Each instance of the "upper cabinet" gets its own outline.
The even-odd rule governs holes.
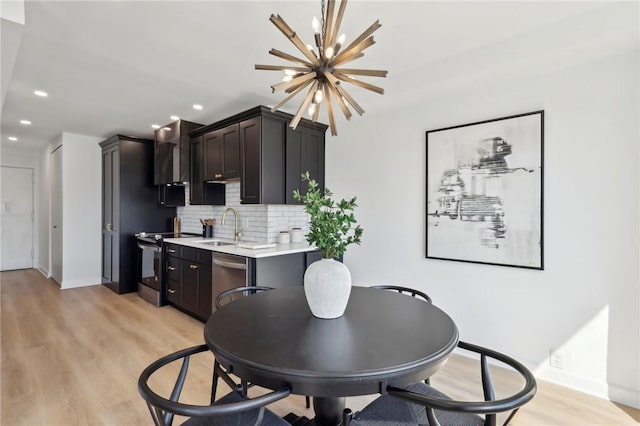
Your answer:
[[[190,142],[189,133],[203,125],[183,120],[179,120],[155,131],[154,185],[161,185],[175,183],[184,183],[190,181]]]
[[[325,185],[325,136],[326,126],[320,127],[316,125],[309,125],[301,124],[294,130],[287,126],[286,141],[286,167],[285,204],[299,204],[301,203],[293,198],[293,190],[299,190],[302,195],[306,194],[307,186],[306,182],[301,182],[301,174],[308,171],[311,179],[315,179],[321,191],[324,191]]]
[[[237,123],[204,134],[204,158],[205,180],[212,181],[224,181],[232,179],[236,179],[240,177],[239,138],[239,124]]]
[[[286,122],[282,119],[265,114],[245,120],[240,123],[240,132],[241,162],[242,168],[240,194],[241,204],[284,204],[284,186],[285,170],[284,166],[285,132]]]
[[[204,152],[204,137],[202,135],[191,139],[191,177],[190,181],[189,202],[192,205],[225,205],[225,185],[220,183],[213,183],[205,182],[205,178],[204,165],[205,161]]]
[[[203,158],[204,181],[219,182],[240,178],[240,200],[242,204],[299,204],[292,198],[293,190],[306,188],[301,181],[301,174],[307,171],[324,189],[325,159],[325,133],[328,126],[302,119],[295,131],[287,127],[293,115],[280,112],[271,112],[268,107],[260,106],[207,126],[192,133],[192,143],[202,144]]]

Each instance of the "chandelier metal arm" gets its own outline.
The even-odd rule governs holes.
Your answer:
[[[377,20],[359,36],[354,40],[345,48],[344,48],[343,52],[347,52],[359,44],[368,37],[381,27],[381,25],[378,20]]]
[[[272,108],[271,111],[274,112],[278,109],[284,105],[299,93],[306,87],[312,83],[312,82],[313,81],[309,80],[300,85],[291,92],[291,94],[286,97]]]
[[[271,86],[274,94],[276,91],[285,90],[290,87],[296,86],[313,79],[317,77],[315,72],[310,72],[297,77],[296,77],[289,81],[284,81],[277,84]]]
[[[388,71],[384,70],[359,69],[352,69],[340,68],[339,71],[340,73],[350,75],[361,75],[375,77],[383,77],[383,78],[387,76]]]
[[[353,97],[351,97],[345,89],[338,85],[336,85],[336,88],[338,92],[354,109],[361,117],[365,112],[363,108],[357,103]]]
[[[326,85],[325,86],[324,90],[325,96],[328,116],[329,118],[330,128],[332,136],[337,136],[337,132],[333,111],[333,107],[331,101],[330,94]]]
[[[271,15],[270,19],[273,24],[298,48],[303,55],[309,59],[314,66],[319,66],[320,62],[316,56],[309,50],[306,45],[288,25],[279,15]]]
[[[303,113],[308,106],[316,91],[319,83],[315,80],[300,106],[294,117],[290,122],[289,126],[294,129],[296,128],[301,118]]]
[[[380,87],[358,80],[352,78],[337,71],[334,74],[337,78],[343,81],[350,83],[354,85],[374,92],[380,94],[384,94],[384,89]]]
[[[360,57],[359,55],[363,55],[363,51],[369,47],[375,44],[373,36],[370,37],[362,41],[362,42],[350,49],[346,49],[343,51],[330,61],[330,65],[334,67],[347,62],[351,61]]]
[[[340,4],[334,25],[332,27],[332,31],[329,38],[329,46],[333,46],[336,40],[341,24],[345,9],[347,4],[347,0],[343,0]]]
[[[256,70],[263,70],[282,71],[286,71],[288,70],[301,72],[306,73],[311,71],[312,69],[309,67],[299,67],[279,65],[262,65],[256,64],[255,67]]]
[[[328,0],[326,16],[325,23],[326,21],[326,26],[323,30],[323,43],[322,56],[324,57],[327,47],[332,46],[330,36],[333,30],[333,13],[335,4],[335,0]]]
[[[333,96],[336,100],[343,114],[348,121],[351,119],[352,115],[351,111],[349,109],[337,91],[336,86],[333,84],[327,84],[328,87]]]
[[[294,56],[281,51],[277,49],[272,48],[269,52],[269,54],[276,56],[289,61],[302,64],[312,69],[313,65],[313,64],[309,62],[305,61]]]

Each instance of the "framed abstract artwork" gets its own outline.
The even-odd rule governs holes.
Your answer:
[[[543,162],[544,110],[427,131],[426,137],[426,258],[538,269],[543,270]]]

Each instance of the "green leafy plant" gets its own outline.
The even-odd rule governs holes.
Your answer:
[[[302,175],[302,181],[307,183],[307,192],[302,196],[298,190],[294,190],[293,195],[295,199],[303,203],[306,211],[310,216],[309,231],[307,235],[307,241],[313,244],[323,252],[324,258],[331,259],[343,256],[349,244],[360,244],[363,230],[359,225],[355,226],[356,220],[353,212],[356,206],[356,196],[348,200],[343,199],[337,202],[332,199],[332,192],[327,188],[321,191],[316,181],[310,178],[308,171]]]

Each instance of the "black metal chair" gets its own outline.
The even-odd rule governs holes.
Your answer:
[[[273,287],[263,286],[244,286],[230,289],[222,292],[216,296],[214,303],[217,310],[229,303],[239,298],[265,291],[273,290]],[[214,363],[214,368],[211,397],[213,402],[215,398],[218,378],[221,377],[232,387],[232,382],[228,374],[216,360]],[[252,385],[245,380],[241,380],[240,386],[246,397],[246,390]],[[305,396],[306,409],[311,407],[310,398],[309,396]]]
[[[437,426],[444,425],[462,425],[495,426],[497,422],[497,413],[511,412],[503,424],[507,425],[520,408],[534,397],[537,387],[535,379],[530,371],[523,365],[512,358],[493,350],[459,341],[458,347],[480,354],[481,377],[484,397],[484,401],[456,401],[429,385],[421,382],[410,386],[405,389],[387,385],[385,394],[379,397],[346,422],[346,426],[423,425]],[[507,397],[496,400],[494,388],[489,369],[489,358],[499,361],[519,373],[524,380],[524,384],[521,390]]]
[[[219,309],[223,306],[237,299],[238,298],[246,296],[265,291],[273,290],[273,287],[261,286],[244,286],[230,289],[222,292],[217,295],[214,302],[216,309]]]
[[[172,353],[155,361],[143,370],[138,381],[138,388],[139,392],[146,402],[152,417],[156,426],[171,426],[175,415],[190,417],[183,425],[235,426],[240,425],[289,426],[287,422],[264,406],[287,397],[290,393],[289,389],[282,389],[251,399],[245,398],[241,389],[236,389],[219,400],[207,406],[187,404],[178,402],[187,374],[190,357],[195,354],[209,350],[206,345],[200,345]],[[182,365],[174,386],[168,399],[151,390],[148,384],[149,378],[157,371],[168,364],[182,359]]]
[[[429,303],[432,303],[432,299],[425,293],[421,291],[414,289],[406,287],[391,285],[375,285],[370,288],[375,288],[394,291],[398,292],[402,294],[406,294],[423,300]]]
[[[393,291],[416,298],[424,301],[432,304],[432,299],[425,293],[421,291],[414,289],[406,287],[393,285],[375,285],[370,287],[372,288]],[[430,384],[430,379],[427,378],[423,381],[427,384]]]

